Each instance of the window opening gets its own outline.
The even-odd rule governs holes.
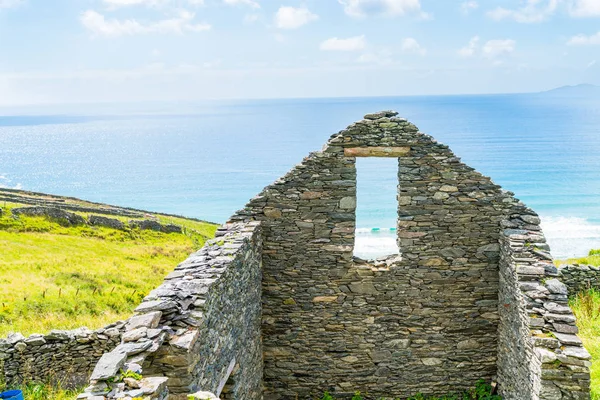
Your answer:
[[[397,198],[398,178],[398,158],[362,158],[358,157],[356,161],[357,175],[357,193],[356,226],[354,256],[367,260],[380,258],[386,256],[399,254],[396,229],[398,210]]]

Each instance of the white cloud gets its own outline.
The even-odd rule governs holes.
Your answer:
[[[573,0],[570,6],[570,15],[577,17],[589,17],[600,16],[600,0]]]
[[[24,0],[0,0],[0,9],[5,8],[13,8],[18,6],[24,3]]]
[[[373,15],[394,16],[402,16],[412,12],[420,13],[423,18],[428,18],[430,14],[421,13],[421,7],[420,0],[338,0],[338,2],[344,6],[344,10],[347,15],[354,17],[364,17]]]
[[[320,44],[320,49],[326,51],[356,51],[363,50],[366,46],[366,40],[364,35],[341,39],[335,37],[331,38],[324,41]]]
[[[482,48],[483,55],[487,58],[494,58],[514,52],[516,45],[516,41],[509,39],[504,39],[502,40],[490,40],[486,42]]]
[[[489,17],[495,20],[511,19],[520,23],[531,23],[542,22],[555,13],[559,5],[564,0],[526,0],[526,4],[520,8],[514,9],[508,9],[499,7],[486,13]]]
[[[196,32],[209,30],[211,26],[207,24],[194,24],[193,21],[195,14],[191,12],[183,10],[174,18],[165,19],[150,23],[143,24],[134,19],[119,20],[117,19],[106,19],[104,15],[92,10],[88,10],[83,13],[80,18],[81,23],[89,30],[96,35],[102,36],[115,37],[126,35],[130,35],[154,33],[177,33],[181,34],[187,31]]]
[[[469,12],[478,8],[479,6],[478,2],[473,0],[469,1],[464,1],[461,5],[461,10],[464,14],[468,14]]]
[[[582,34],[574,36],[566,43],[571,46],[586,45],[600,45],[600,31],[595,34],[588,36]]]
[[[458,54],[463,57],[471,57],[476,54],[478,44],[480,39],[479,36],[475,36],[470,39],[470,40],[467,46],[463,47],[464,48],[459,49]]]
[[[421,55],[425,55],[427,51],[420,45],[416,39],[412,38],[406,38],[402,41],[402,45],[401,47],[402,51],[409,53],[415,53]]]
[[[586,67],[586,69],[588,69],[593,67],[598,63],[596,62],[598,61],[594,60],[590,62],[589,62]]]
[[[251,0],[223,0],[224,3],[230,5],[235,5],[233,6],[240,5],[244,5],[249,6],[253,8],[260,8],[260,4],[255,1]]]
[[[281,6],[278,10],[275,16],[275,24],[277,28],[284,29],[296,29],[317,19],[318,19],[318,15],[311,13],[307,8],[303,7],[298,8],[287,6]]]

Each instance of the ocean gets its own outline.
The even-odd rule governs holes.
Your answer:
[[[541,215],[544,230],[556,258],[586,255],[591,248],[600,248],[600,96],[563,96],[548,94],[535,94],[354,98],[212,101],[177,103],[114,104],[0,108],[0,186],[83,198],[88,200],[194,217],[222,223],[249,199],[290,169],[311,151],[319,150],[329,137],[369,112],[393,109],[441,142],[449,145],[458,157],[510,191]],[[393,248],[396,207],[397,163],[388,159],[359,159],[358,166],[357,255],[369,256],[383,254]]]

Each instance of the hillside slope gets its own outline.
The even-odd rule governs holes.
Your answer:
[[[93,329],[127,317],[146,294],[161,283],[166,275],[192,252],[202,247],[206,239],[214,236],[216,225],[208,222],[83,201],[78,199],[5,189],[0,189],[0,304],[0,338],[13,331],[26,334],[47,332],[52,329],[71,329],[83,326]]]

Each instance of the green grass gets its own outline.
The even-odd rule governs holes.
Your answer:
[[[82,392],[82,390],[69,390],[58,387],[51,385],[34,384],[30,384],[22,388],[25,400],[75,400],[78,394]]]
[[[592,356],[592,364],[590,369],[591,379],[591,392],[593,400],[600,400],[600,292],[592,289],[588,291],[580,293],[570,300],[570,305],[577,319],[577,325],[579,329],[578,335],[586,348]]]
[[[173,217],[160,217],[161,222],[171,222],[185,227],[185,234],[168,234],[146,230],[133,229],[124,231],[101,227],[91,227],[86,225],[66,227],[42,217],[13,217],[8,211],[15,204],[6,204],[0,222],[0,317],[0,338],[11,332],[20,332],[25,335],[33,333],[45,333],[52,329],[72,329],[83,326],[93,329],[127,317],[147,293],[161,283],[164,277],[192,252],[200,248],[206,239],[214,236],[216,226],[208,223]]]
[[[586,348],[592,356],[592,365],[590,369],[591,377],[591,394],[592,400],[600,400],[600,292],[592,289],[586,292],[579,293],[574,297],[570,299],[570,305],[577,319],[576,323],[579,329],[578,335]],[[556,265],[569,264],[573,263],[600,266],[600,250],[591,250],[586,257],[568,259],[555,261]]]

